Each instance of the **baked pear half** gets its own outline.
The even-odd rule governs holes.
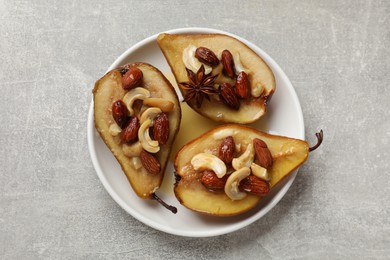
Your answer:
[[[222,34],[169,34],[163,33],[158,36],[157,41],[174,75],[186,102],[194,110],[202,115],[215,121],[247,124],[256,121],[266,113],[266,106],[275,90],[276,86],[274,74],[270,68],[261,57],[245,44],[239,40],[230,36]]]
[[[181,118],[181,110],[177,95],[172,85],[157,68],[145,63],[138,62],[125,65],[109,72],[96,82],[93,90],[94,104],[94,116],[95,126],[101,137],[116,158],[136,194],[143,199],[155,199],[164,204],[155,193],[161,185],[173,142],[179,129]],[[175,209],[165,204],[170,209],[175,211]]]
[[[323,138],[322,131],[317,134],[318,143],[311,149],[306,141],[264,133],[245,126],[234,124],[227,124],[210,130],[184,146],[177,154],[174,164],[176,175],[176,180],[174,192],[181,204],[194,211],[215,216],[231,216],[243,213],[253,208],[260,202],[261,198],[267,195],[271,189],[298,167],[308,158],[308,153],[319,146]]]

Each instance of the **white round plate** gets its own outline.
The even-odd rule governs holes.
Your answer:
[[[180,205],[173,192],[173,167],[172,162],[168,163],[162,188],[157,192],[162,199],[168,203],[177,207],[179,213],[173,214],[154,201],[140,199],[134,192],[115,158],[100,137],[94,127],[93,110],[93,101],[90,106],[88,121],[88,145],[92,161],[99,178],[110,195],[124,210],[143,223],[158,230],[172,234],[191,237],[206,237],[224,234],[235,231],[248,225],[259,219],[272,209],[281,199],[290,187],[296,176],[297,170],[276,187],[253,209],[243,214],[232,217],[217,217],[205,216],[191,211]],[[277,88],[268,106],[268,110],[265,118],[268,132],[304,140],[304,125],[302,113],[299,101],[291,83],[285,74],[273,59],[257,46],[238,36],[219,30],[204,28],[184,28],[167,31],[167,33],[185,33],[190,34],[213,33],[221,33],[233,36],[246,44],[263,58],[273,71],[275,75]],[[170,69],[156,41],[158,33],[140,42],[129,49],[124,53],[107,69],[111,70],[126,63],[140,61],[150,63],[165,73],[170,73]]]

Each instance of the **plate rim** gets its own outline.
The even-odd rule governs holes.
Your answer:
[[[96,149],[93,136],[97,133],[95,129],[93,114],[94,102],[93,104],[93,96],[89,109],[87,123],[87,134],[88,148],[94,168],[101,182],[106,190],[115,202],[124,210],[139,221],[157,230],[171,234],[186,237],[208,237],[217,236],[230,233],[236,231],[249,225],[258,220],[268,213],[271,209],[275,207],[288,191],[295,179],[299,168],[298,168],[290,175],[288,180],[284,185],[262,210],[246,219],[233,224],[204,232],[185,231],[176,229],[170,227],[150,220],[146,218],[140,213],[128,206],[126,202],[116,193],[114,189],[109,183],[103,172],[101,165],[97,157]],[[136,51],[145,45],[150,43],[156,40],[158,35],[162,33],[181,34],[219,33],[231,36],[243,42],[263,58],[271,69],[277,70],[283,80],[287,85],[290,90],[294,104],[296,104],[299,111],[298,116],[298,124],[302,129],[300,135],[294,138],[305,140],[305,129],[302,109],[295,89],[285,73],[272,57],[271,57],[259,47],[251,42],[241,37],[231,33],[216,29],[201,27],[189,27],[187,28],[178,28],[165,31],[155,34],[144,39],[133,45],[120,55],[109,67],[106,72],[107,72],[121,65],[123,61],[130,54]]]

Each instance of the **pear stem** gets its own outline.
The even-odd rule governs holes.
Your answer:
[[[173,206],[169,205],[166,203],[159,197],[154,193],[152,195],[152,199],[156,200],[158,202],[162,205],[167,209],[171,211],[172,213],[176,214],[177,212],[177,208]]]
[[[315,134],[317,138],[317,143],[313,146],[309,148],[309,152],[316,150],[321,144],[323,140],[323,131],[321,128],[320,132],[319,132]]]

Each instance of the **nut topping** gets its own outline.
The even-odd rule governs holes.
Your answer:
[[[237,96],[243,99],[249,98],[250,96],[250,85],[249,80],[247,74],[243,71],[241,71],[238,75],[236,81],[235,88]]]
[[[128,110],[124,102],[120,100],[118,100],[114,102],[112,106],[112,115],[115,121],[119,127],[123,128],[126,124],[128,121],[128,116],[127,118],[128,112]]]
[[[200,181],[207,189],[214,190],[223,190],[228,177],[228,175],[223,176],[222,178],[218,178],[218,177],[213,171],[209,170],[205,170],[202,175],[200,179]]]
[[[229,107],[235,110],[238,110],[240,107],[240,103],[234,91],[232,86],[228,83],[222,83],[219,87],[219,95],[222,101]]]
[[[167,113],[173,110],[174,107],[174,103],[168,100],[166,100],[162,98],[146,98],[143,102],[144,105],[152,107],[156,107],[160,108],[162,112]]]
[[[245,178],[240,182],[239,186],[239,190],[244,191],[257,196],[264,196],[268,194],[270,190],[269,184],[268,182],[257,177],[253,175],[249,175],[249,176]]]
[[[183,53],[182,60],[186,68],[194,72],[198,71],[202,65],[204,65],[205,73],[207,74],[211,73],[212,69],[213,68],[205,64],[203,64],[195,57],[195,53],[197,48],[193,45],[189,45],[188,47],[183,50]]]
[[[125,90],[128,90],[139,86],[142,84],[143,74],[141,70],[137,68],[131,68],[123,75],[122,80],[122,85]]]
[[[201,62],[205,64],[213,67],[219,64],[219,61],[217,57],[214,52],[207,48],[203,47],[198,47],[195,52],[195,57]]]
[[[234,140],[232,136],[225,137],[219,148],[219,158],[224,162],[227,164],[229,164],[232,162],[234,154],[235,148],[235,144]]]
[[[221,61],[223,65],[224,71],[225,74],[229,77],[233,79],[234,79],[235,75],[235,69],[234,60],[232,55],[230,51],[226,50],[225,49],[222,53],[221,57]]]
[[[140,125],[139,121],[137,117],[132,117],[126,126],[123,130],[121,134],[121,140],[125,143],[132,143],[136,141],[138,136],[138,131],[140,127]]]
[[[157,153],[160,149],[160,147],[158,141],[154,140],[152,140],[149,133],[149,129],[152,124],[152,122],[150,118],[149,117],[146,121],[142,123],[139,129],[138,133],[138,137],[141,144],[143,148],[144,149],[149,152],[152,153]]]
[[[155,175],[159,173],[160,173],[161,168],[160,164],[158,160],[154,155],[149,153],[144,150],[142,150],[140,154],[140,159],[143,166],[146,170],[149,173]]]
[[[262,167],[261,166],[254,163],[252,163],[250,169],[251,167],[252,174],[257,177],[266,181],[270,181],[270,176],[266,168]]]
[[[273,162],[272,156],[269,149],[268,148],[266,143],[260,139],[256,138],[253,141],[254,151],[255,149],[256,160],[257,164],[267,169],[268,169],[272,166]]]
[[[221,178],[226,174],[227,170],[225,163],[220,159],[219,158],[212,154],[206,153],[200,153],[196,155],[191,159],[191,164],[195,170],[211,170],[219,177],[217,178]]]
[[[127,92],[123,98],[123,102],[125,103],[128,110],[129,111],[129,115],[132,116],[136,113],[135,112],[133,108],[134,103],[138,100],[145,100],[145,99],[150,97],[150,91],[146,89],[141,87],[136,87],[138,88],[131,89],[131,90]]]
[[[140,122],[142,124],[148,119],[150,119],[152,121],[163,111],[157,107],[152,107],[148,108],[144,111],[143,111],[141,115]]]
[[[158,141],[160,145],[166,144],[167,141],[169,137],[169,121],[168,116],[164,113],[160,113],[154,120],[153,130],[153,134],[154,140]]]
[[[230,174],[225,185],[224,190],[226,194],[230,199],[235,200],[240,200],[246,197],[247,196],[246,192],[243,192],[239,190],[239,186],[241,181],[242,180],[250,175],[251,172],[249,167],[244,167]]]

